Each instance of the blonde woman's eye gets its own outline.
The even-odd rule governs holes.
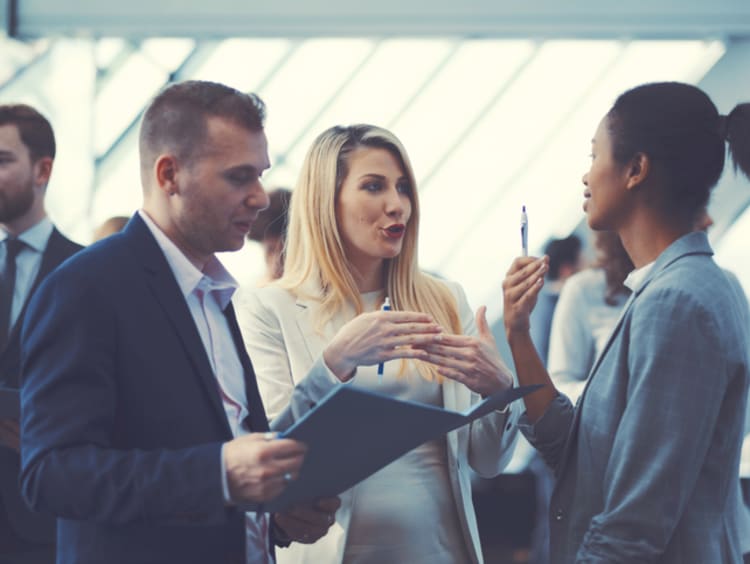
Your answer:
[[[407,182],[403,182],[398,184],[397,185],[397,190],[401,193],[406,194],[410,194],[412,190],[411,185]]]
[[[375,192],[379,191],[382,187],[382,183],[374,181],[372,182],[368,182],[363,185],[363,189],[368,191],[371,192]]]

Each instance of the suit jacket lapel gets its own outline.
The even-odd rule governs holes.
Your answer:
[[[132,242],[136,260],[141,261],[146,272],[147,282],[155,296],[156,301],[163,310],[181,341],[186,354],[195,368],[195,374],[221,424],[225,429],[228,437],[232,435],[220,395],[217,382],[195,323],[175,277],[160,248],[142,219],[136,214],[124,229],[124,235]]]
[[[39,269],[36,277],[28,294],[29,298],[33,294],[44,278],[49,274],[67,258],[72,254],[63,250],[65,240],[55,227],[52,232],[42,257]],[[28,297],[24,305],[24,311],[29,300]]]
[[[0,380],[6,385],[18,386],[18,374],[14,373],[18,370],[20,351],[20,334],[25,314],[32,296],[43,280],[59,265],[83,247],[67,239],[54,227],[43,253],[38,271],[19,314],[9,333],[6,345],[0,352]]]
[[[38,287],[44,279],[48,275],[67,258],[74,252],[72,250],[67,252],[64,246],[65,240],[61,234],[54,227],[42,256],[38,272],[30,288],[25,301],[8,337],[8,343],[15,339],[18,339],[25,313],[31,298]]]
[[[269,430],[269,426],[257,385],[256,378],[252,364],[245,348],[232,302],[224,309],[224,314],[227,319],[231,334],[243,368],[245,385],[246,398],[249,414],[247,420],[243,423],[247,425],[251,432],[264,432]]]

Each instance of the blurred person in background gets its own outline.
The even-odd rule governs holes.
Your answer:
[[[283,274],[284,268],[284,256],[289,206],[292,194],[287,188],[277,188],[268,192],[269,206],[260,212],[256,222],[252,225],[247,239],[260,243],[263,249],[266,266],[266,271],[263,283],[267,283],[280,278]]]
[[[563,289],[552,322],[547,369],[556,386],[573,401],[577,400],[595,360],[603,349],[631,292],[624,284],[626,277],[633,269],[633,264],[623,246],[617,233],[609,231],[594,232],[595,263],[591,267],[573,275]]]
[[[130,218],[125,216],[114,216],[107,219],[96,228],[93,233],[92,243],[119,232],[123,230]]]
[[[0,105],[0,387],[16,390],[20,387],[20,334],[28,303],[43,279],[60,264],[82,248],[62,235],[48,218],[45,207],[45,197],[56,153],[55,133],[47,119],[29,105]],[[0,562],[12,562],[17,564],[50,563],[55,561],[55,523],[51,516],[31,512],[21,498],[19,487],[19,422],[17,417],[0,413]]]
[[[582,242],[576,234],[571,234],[567,238],[550,240],[545,247],[544,254],[549,257],[549,269],[542,289],[530,320],[531,326],[531,336],[544,363],[546,364],[548,355],[551,324],[561,291],[569,278],[583,268]]]

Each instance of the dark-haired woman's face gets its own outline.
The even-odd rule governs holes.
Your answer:
[[[590,169],[583,177],[583,184],[585,184],[583,209],[587,215],[588,225],[595,230],[617,230],[628,208],[628,192],[626,188],[626,167],[616,162],[613,156],[612,142],[608,126],[608,119],[606,115],[601,121],[592,140],[591,163]]]

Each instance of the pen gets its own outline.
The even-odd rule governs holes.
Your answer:
[[[520,224],[521,228],[522,255],[523,256],[528,256],[528,220],[525,205],[522,208],[521,220]]]
[[[379,381],[382,381],[382,378],[384,370],[384,363],[382,362],[378,364],[377,373],[379,377]],[[382,307],[382,311],[390,311],[391,309],[389,298],[386,296]]]

